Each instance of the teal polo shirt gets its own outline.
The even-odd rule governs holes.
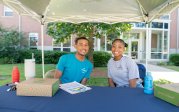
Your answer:
[[[85,58],[83,61],[78,60],[75,56],[75,54],[67,54],[62,56],[61,56],[57,65],[57,69],[62,72],[62,75],[60,79],[61,81],[61,83],[66,83],[76,81],[80,83],[81,82],[83,78],[85,78],[89,79],[90,75],[92,71],[93,66],[91,62]]]

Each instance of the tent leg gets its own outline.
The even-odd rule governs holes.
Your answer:
[[[148,70],[148,57],[149,53],[148,55],[149,51],[148,53],[149,45],[148,46],[149,41],[149,27],[147,22],[146,25],[146,52],[145,50],[146,54],[145,64],[146,66],[146,71],[149,71]],[[147,72],[146,73],[147,76]]]
[[[44,24],[41,24],[41,44],[42,50],[41,48],[42,56],[42,73],[44,79],[44,70],[45,72],[44,65]]]

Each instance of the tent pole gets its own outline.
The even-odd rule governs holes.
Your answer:
[[[41,44],[42,50],[41,48],[42,56],[42,73],[44,79],[44,70],[45,72],[44,65],[44,24],[41,24]]]
[[[21,39],[21,15],[19,13],[19,19],[18,17],[19,22],[18,26],[19,24],[18,32],[19,30],[19,39]],[[19,46],[21,46],[20,42],[19,41]]]
[[[148,41],[149,40],[149,26],[148,23],[146,23],[146,51],[145,52],[146,52],[146,59],[145,59],[146,71],[148,71],[148,49],[149,49],[149,45],[148,44],[149,41]],[[147,72],[146,72],[147,73]],[[147,75],[147,74],[146,74]]]
[[[178,20],[177,22],[177,30],[176,43],[176,53],[179,53],[178,48],[179,50],[179,31],[178,33],[179,27],[179,22]],[[179,20],[179,8],[177,11],[177,19]]]
[[[105,51],[107,51],[107,37],[106,32],[104,38],[105,36]]]

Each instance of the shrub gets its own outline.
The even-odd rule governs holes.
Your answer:
[[[6,57],[2,58],[0,58],[0,64],[8,64],[12,63],[12,60]]]
[[[44,60],[45,64],[57,64],[59,59],[59,57],[60,57],[65,54],[67,54],[67,52],[55,51],[45,51],[44,53],[45,55]]]
[[[20,63],[24,63],[24,59],[31,59],[32,57],[32,52],[34,55],[34,57],[37,64],[41,64],[42,62],[42,54],[41,50],[22,50],[19,52],[20,56]],[[56,51],[44,51],[44,63],[47,64],[56,64],[58,61],[60,56],[64,54],[68,54],[66,52]]]
[[[8,51],[2,55],[1,55],[0,62],[1,64],[5,64],[20,63],[24,63],[24,59],[31,59],[32,57],[32,52],[34,55],[35,61],[37,64],[41,64],[42,62],[42,55],[41,50],[29,50],[26,49],[22,50],[18,50],[14,52],[8,52]],[[101,51],[95,51],[93,55],[94,59],[94,67],[106,67],[109,59],[111,58],[111,54],[107,52]],[[67,54],[67,52],[55,51],[44,51],[44,63],[47,64],[57,64],[60,56],[65,55],[63,54]],[[70,52],[73,53],[75,52]],[[1,50],[0,53],[1,54]]]
[[[4,63],[8,63],[9,64],[14,63],[18,63],[19,61],[19,50],[17,49],[12,48],[8,49],[0,51],[0,55],[1,59],[4,59]],[[3,63],[3,61],[0,62],[1,63]]]
[[[173,83],[169,81],[164,79],[160,79],[155,81],[154,80],[154,85],[159,84],[168,84]]]
[[[164,66],[168,64],[167,62],[160,62],[158,63],[157,64],[157,65],[162,66]]]
[[[169,59],[171,63],[172,63],[176,66],[179,66],[179,54],[171,54]]]
[[[111,58],[111,54],[107,52],[101,51],[95,51],[93,55],[94,63],[94,67],[106,67],[109,59]]]
[[[24,34],[25,33],[17,31],[14,29],[6,29],[1,26],[0,27],[0,55],[1,59],[0,63],[18,63],[20,58],[19,57],[19,50],[27,48],[28,43],[27,39]]]

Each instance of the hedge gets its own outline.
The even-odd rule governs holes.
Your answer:
[[[11,52],[13,53],[7,51],[6,53],[4,50],[2,54],[0,50],[0,64],[5,64],[20,63],[24,63],[24,59],[31,59],[32,57],[32,53],[34,53],[34,57],[36,61],[37,64],[41,64],[42,60],[42,55],[41,50],[18,50],[14,52]],[[94,67],[103,67],[107,66],[107,63],[110,58],[111,58],[111,54],[107,52],[97,51],[95,51],[93,55],[94,63]],[[61,55],[67,54],[67,52],[55,51],[44,51],[44,63],[47,64],[57,64],[60,56],[63,56]],[[73,52],[72,52],[70,53],[75,53]]]
[[[171,54],[169,60],[171,62],[176,66],[179,66],[179,54]]]
[[[94,67],[106,67],[109,59],[111,58],[111,54],[107,52],[101,51],[95,51],[93,54]]]

